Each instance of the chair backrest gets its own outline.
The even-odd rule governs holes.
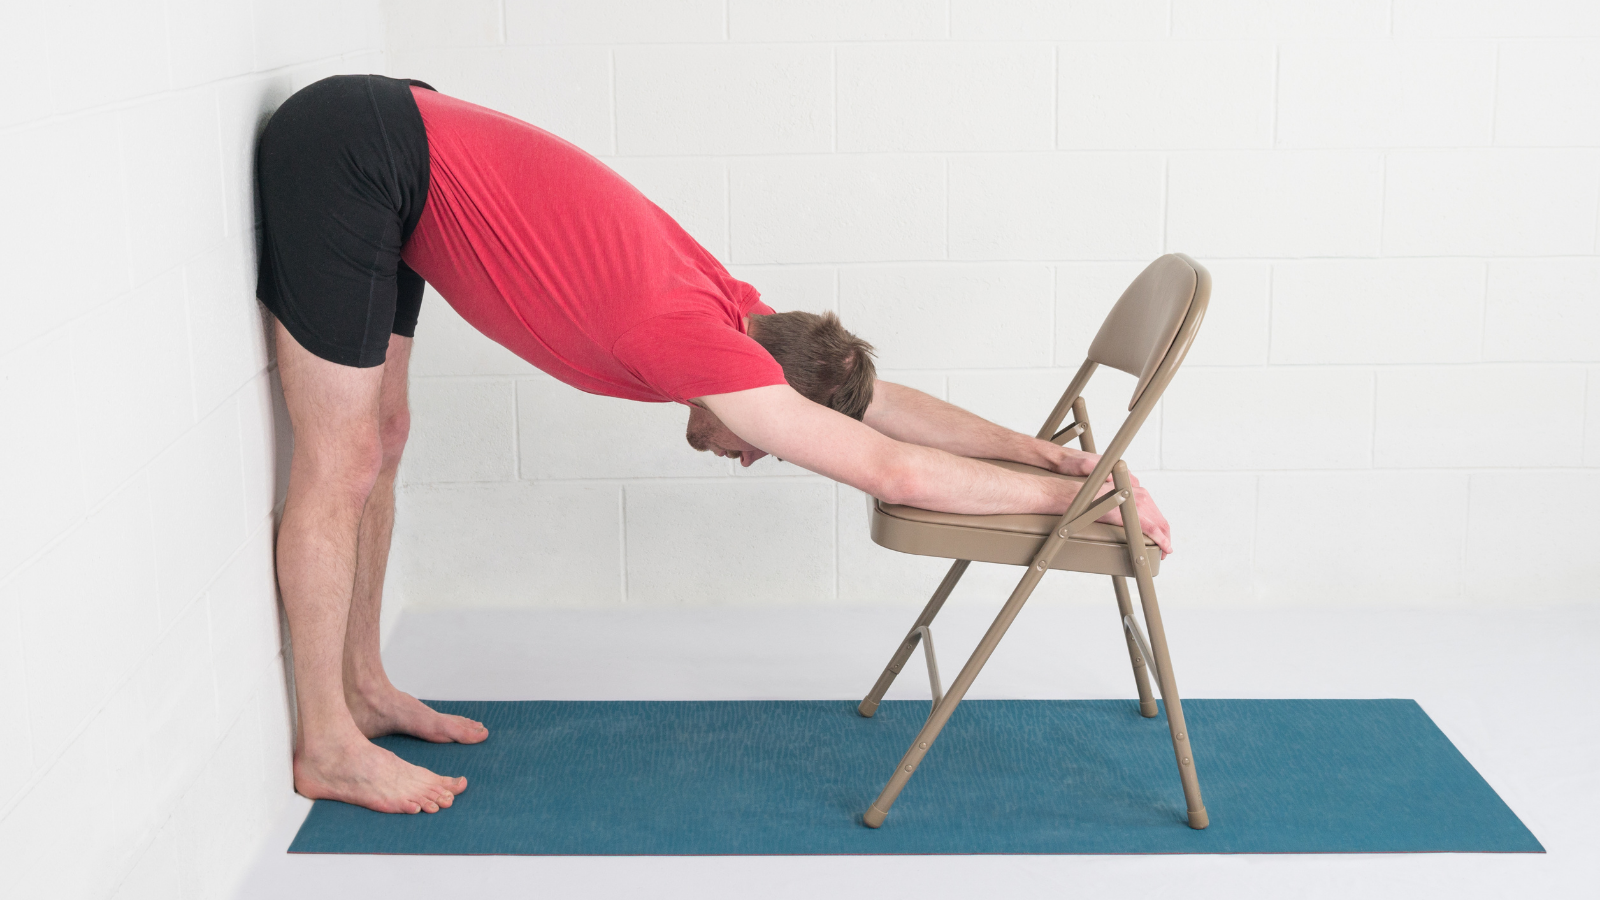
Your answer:
[[[1079,433],[1085,450],[1093,452],[1086,407],[1080,395],[1097,367],[1103,364],[1136,376],[1139,380],[1129,404],[1129,414],[1086,483],[1097,485],[1103,483],[1161,396],[1188,351],[1208,306],[1212,280],[1206,269],[1185,254],[1168,254],[1154,261],[1134,279],[1108,315],[1090,347],[1087,357],[1038,435],[1042,439],[1057,440]],[[1096,491],[1083,490],[1062,519],[1064,523],[1087,507]],[[1056,432],[1070,409],[1077,420],[1073,428]]]
[[[1088,351],[1087,359],[1135,375],[1139,380],[1127,407],[1132,410],[1171,349],[1180,327],[1198,295],[1202,304],[1209,293],[1209,277],[1204,268],[1182,254],[1169,254],[1156,260],[1144,269],[1126,289],[1103,323]]]

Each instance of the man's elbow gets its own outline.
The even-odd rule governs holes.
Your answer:
[[[914,505],[922,496],[922,473],[909,454],[898,452],[888,455],[874,467],[869,492],[882,502],[899,505]]]

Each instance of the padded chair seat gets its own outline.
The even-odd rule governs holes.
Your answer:
[[[918,555],[1027,566],[1060,516],[1035,514],[967,515],[933,511],[872,500],[870,534],[876,544],[896,551]],[[1052,564],[1053,569],[1133,577],[1135,573],[1129,563],[1123,528],[1095,522],[1071,537],[1057,554]],[[987,463],[1026,474],[1073,481],[1082,484],[1084,478],[1070,477],[1012,461],[982,460]],[[1151,576],[1159,572],[1160,554],[1153,541],[1144,535]],[[1096,493],[1096,497],[1110,488],[1108,484]]]

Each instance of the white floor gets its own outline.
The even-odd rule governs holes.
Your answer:
[[[1134,897],[1525,898],[1600,897],[1600,724],[1590,692],[1600,681],[1600,608],[1530,611],[1189,611],[1173,603],[1165,618],[1184,697],[1414,697],[1544,844],[1545,855],[1509,854],[1049,857],[724,857],[616,858],[291,856],[284,851],[310,804],[299,799],[275,829],[240,896],[250,898],[317,898],[558,897],[829,898]],[[754,610],[714,609],[429,613],[406,614],[386,651],[394,681],[419,696],[443,699],[777,699],[861,697],[917,610],[840,608]],[[1132,680],[1109,591],[1096,602],[1033,601],[968,696],[975,697],[1131,697]],[[935,626],[946,679],[953,676],[997,607],[958,593]],[[926,697],[927,684],[919,662],[911,664],[889,697]]]

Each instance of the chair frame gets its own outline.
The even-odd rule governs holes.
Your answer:
[[[1205,829],[1209,823],[1200,790],[1190,743],[1127,467],[1121,458],[1181,365],[1205,314],[1210,294],[1210,273],[1188,256],[1175,254],[1197,272],[1194,293],[1185,316],[1156,370],[1130,407],[1129,414],[1077,496],[1043,541],[1014,590],[943,697],[935,693],[933,709],[889,780],[862,818],[867,826],[879,828],[894,803],[1066,541],[1115,506],[1121,508],[1129,558],[1149,635],[1147,641],[1133,614],[1131,600],[1124,576],[1110,575],[1133,671],[1142,717],[1153,718],[1160,712],[1151,692],[1149,673],[1152,668],[1165,707],[1190,828]],[[918,643],[923,641],[932,667],[930,626],[971,561],[956,559],[857,711],[871,718]],[[1085,452],[1095,452],[1095,442],[1082,392],[1100,364],[1091,358],[1085,360],[1036,436],[1062,445],[1076,437]],[[1097,497],[1094,492],[1110,477],[1114,487]],[[1057,431],[1070,409],[1075,421]]]

